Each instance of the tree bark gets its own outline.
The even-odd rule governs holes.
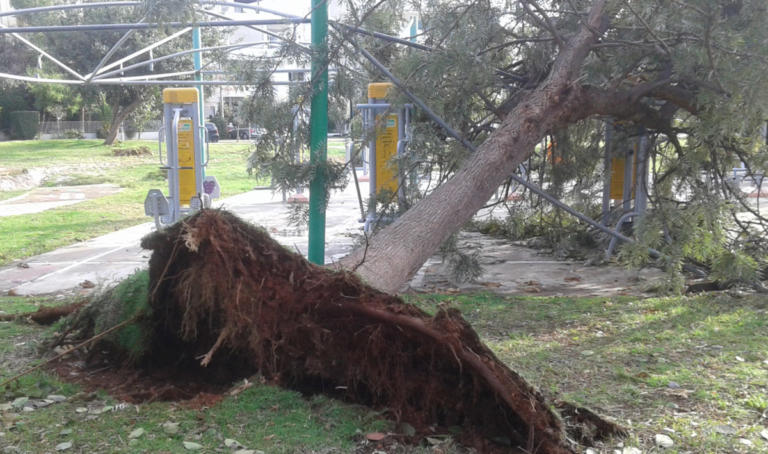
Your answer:
[[[589,108],[584,102],[585,90],[575,82],[584,60],[595,42],[607,25],[603,13],[606,0],[595,0],[588,17],[578,33],[564,44],[547,79],[516,106],[505,118],[501,125],[452,178],[406,212],[396,221],[371,238],[368,242],[340,261],[339,267],[355,271],[370,285],[388,293],[397,292],[447,238],[462,227],[487,201],[495,190],[534,149],[535,145],[550,131],[589,115]]]
[[[104,145],[112,145],[116,139],[119,128],[123,121],[134,111],[140,106],[143,100],[139,98],[131,102],[129,105],[122,109],[118,106],[114,111],[112,122],[106,138],[105,137]]]

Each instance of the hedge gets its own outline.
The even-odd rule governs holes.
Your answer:
[[[15,111],[9,113],[10,131],[12,138],[16,140],[27,140],[34,139],[37,135],[39,131],[39,112],[35,111]]]

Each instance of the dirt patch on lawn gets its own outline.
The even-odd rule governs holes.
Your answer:
[[[145,156],[153,154],[147,146],[141,146],[136,148],[116,148],[112,149],[112,154],[117,157],[130,156]]]

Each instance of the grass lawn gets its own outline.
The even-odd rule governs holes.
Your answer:
[[[427,294],[407,298],[429,312],[445,306],[459,308],[498,357],[537,386],[550,398],[559,398],[590,407],[628,427],[632,434],[625,440],[610,440],[595,451],[612,454],[619,445],[639,448],[641,452],[692,453],[768,452],[767,428],[768,420],[768,302],[760,296],[712,294],[699,296],[640,299],[629,297],[606,298],[502,297],[489,294],[449,295]],[[125,407],[102,393],[86,393],[43,372],[26,378],[0,395],[0,446],[16,446],[20,452],[51,452],[58,443],[73,442],[73,452],[184,452],[183,441],[199,443],[205,452],[225,452],[225,439],[232,438],[249,448],[271,453],[352,452],[367,432],[394,430],[394,424],[382,419],[379,412],[321,397],[310,397],[260,384],[205,409],[190,408],[183,403],[157,403]],[[18,322],[0,323],[0,380],[35,361],[34,348],[47,330]],[[35,398],[62,393],[68,400],[28,412],[10,405],[16,398]],[[33,309],[41,300],[1,297],[0,312]],[[665,451],[653,446],[656,433],[670,436],[675,444]],[[162,425],[169,422],[178,424],[178,433],[168,434]],[[132,442],[129,434],[140,427],[145,432]],[[398,452],[435,452],[428,448],[409,448]],[[445,454],[459,451],[446,447]]]
[[[103,146],[99,140],[51,140],[46,141],[21,141],[0,143],[0,166],[11,173],[31,168],[56,168],[57,175],[48,177],[43,186],[112,183],[124,188],[120,193],[34,214],[0,217],[0,265],[137,224],[152,221],[144,213],[143,203],[148,189],[158,188],[167,193],[167,184],[159,167],[156,141],[128,141],[119,148],[130,148],[144,145],[154,152],[151,156],[114,157],[110,147]],[[243,192],[263,183],[248,176],[246,169],[248,143],[210,143],[210,160],[206,174],[215,175],[220,183],[223,197]],[[0,200],[20,195],[19,190],[8,193],[0,192]]]

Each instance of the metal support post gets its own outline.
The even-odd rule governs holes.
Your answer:
[[[610,193],[611,179],[611,164],[612,154],[613,128],[613,122],[608,120],[605,124],[605,131],[604,140],[605,142],[604,155],[603,186],[602,201],[601,225],[605,226],[608,225],[610,214],[610,207],[611,197]]]
[[[198,51],[193,54],[193,61],[195,73],[195,80],[200,81],[204,80],[201,71],[202,67],[200,47],[201,49],[201,33],[199,27],[193,27],[193,48]],[[203,84],[197,86],[198,94],[198,114],[199,124],[197,124],[199,139],[201,144],[206,144],[206,135],[204,109],[204,93]],[[205,169],[201,167],[200,171],[203,178],[204,176]],[[204,158],[201,154],[200,159],[203,160]],[[201,153],[204,147],[200,147]]]
[[[644,216],[647,206],[647,192],[648,154],[649,144],[648,135],[644,128],[643,128],[639,139],[636,160],[635,183],[635,197],[634,210],[640,216]]]
[[[323,265],[325,258],[325,239],[326,183],[325,166],[327,153],[328,99],[328,74],[327,70],[328,56],[327,42],[328,14],[327,0],[312,0],[311,24],[312,72],[312,91],[310,121],[310,163],[316,170],[310,183],[308,249],[308,260],[313,263]]]
[[[635,170],[634,161],[635,155],[630,147],[625,150],[624,173],[622,210],[624,214],[631,210],[632,198],[632,186],[634,170]]]

